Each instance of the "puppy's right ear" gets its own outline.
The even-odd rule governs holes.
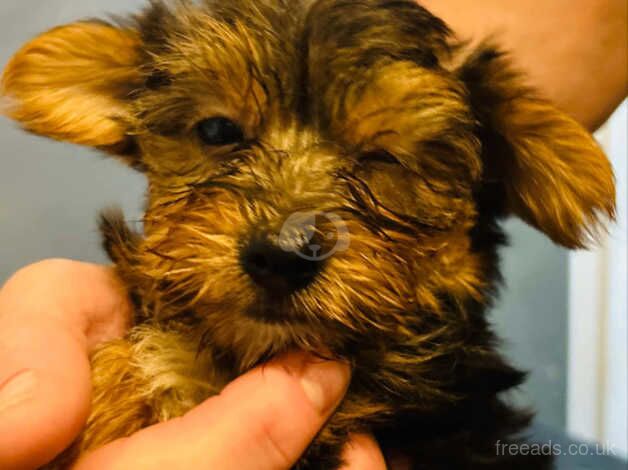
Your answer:
[[[468,58],[457,72],[468,88],[470,102],[479,123],[484,153],[484,183],[500,188],[506,212],[515,215],[544,233],[557,243],[569,248],[583,247],[594,237],[602,224],[614,216],[615,200],[614,178],[610,162],[589,132],[526,85],[524,77],[514,69],[505,55],[489,45],[483,44]]]
[[[140,55],[140,40],[136,30],[95,22],[80,22],[56,28],[37,37],[23,47],[9,62],[3,74],[0,84],[3,114],[17,121],[28,131],[58,140],[95,147],[120,156],[132,164],[136,163],[132,154],[133,142],[130,131],[131,112],[128,99],[131,92],[141,86]]]

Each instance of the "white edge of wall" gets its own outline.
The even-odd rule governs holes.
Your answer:
[[[567,430],[573,437],[612,445],[618,456],[628,457],[628,378],[627,279],[626,275],[627,257],[627,162],[628,158],[626,137],[628,126],[628,107],[625,101],[608,123],[597,135],[614,165],[617,183],[617,223],[613,225],[599,247],[592,251],[573,252],[569,257],[569,315],[567,381]]]

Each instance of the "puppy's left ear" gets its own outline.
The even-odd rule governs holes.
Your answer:
[[[615,204],[614,176],[609,161],[589,132],[568,116],[543,99],[533,90],[523,85],[523,78],[513,69],[505,56],[492,47],[483,45],[458,69],[458,74],[467,86],[472,107],[480,124],[484,158],[484,178],[492,184],[498,184],[504,197],[505,209],[543,232],[556,242],[570,248],[583,247],[605,217],[613,219]]]
[[[95,22],[80,22],[56,28],[41,35],[25,45],[9,62],[3,74],[0,86],[3,113],[17,121],[28,131],[55,139],[95,147],[123,156],[128,149],[130,140],[128,125],[130,114],[128,95],[142,83],[139,62],[139,50],[140,40],[135,30]]]

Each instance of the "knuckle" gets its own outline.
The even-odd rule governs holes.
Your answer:
[[[58,258],[51,258],[32,263],[26,266],[21,268],[11,275],[5,285],[6,286],[25,283],[32,285],[33,282],[36,282],[42,279],[44,275],[47,277],[55,274],[55,276],[69,272],[74,266],[75,262],[70,260]]]
[[[277,424],[269,413],[268,418],[262,421],[260,427],[260,433],[258,441],[262,447],[264,455],[268,456],[269,462],[273,462],[273,467],[284,469],[290,468],[298,456],[285,447],[283,440],[277,433]]]

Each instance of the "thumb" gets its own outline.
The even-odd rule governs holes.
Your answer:
[[[144,429],[128,438],[115,441],[87,456],[79,462],[76,468],[81,470],[120,469],[133,468],[139,470],[160,468],[181,469],[287,470],[296,462],[344,396],[349,380],[349,368],[346,364],[322,360],[300,352],[286,354],[241,376],[225,388],[220,395],[209,399],[182,417]]]

